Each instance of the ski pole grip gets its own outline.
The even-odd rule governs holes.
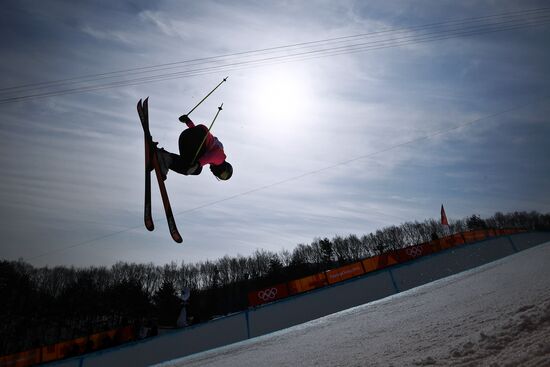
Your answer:
[[[190,122],[192,122],[192,121],[187,114],[186,114],[179,116],[179,121],[186,124]]]

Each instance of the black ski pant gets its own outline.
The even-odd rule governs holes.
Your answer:
[[[203,141],[208,131],[203,125],[186,129],[180,134],[178,143],[179,147],[179,155],[171,153],[172,158],[172,162],[169,168],[170,169],[181,174],[187,175],[187,172],[192,165],[197,162],[200,157],[205,153],[205,148],[204,143],[197,155],[197,150]],[[199,168],[193,172],[188,174],[196,175],[200,174],[203,168],[199,166]],[[193,160],[196,154],[197,157],[193,163]]]

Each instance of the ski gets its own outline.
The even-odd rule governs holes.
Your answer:
[[[145,169],[146,173],[145,180],[145,205],[144,213],[145,225],[148,230],[152,231],[154,228],[151,212],[150,175],[151,170],[154,169],[156,175],[170,233],[174,241],[178,243],[184,242],[177,228],[172,210],[164,181],[162,177],[158,160],[151,134],[149,129],[148,108],[148,97],[142,102],[141,98],[137,105],[137,109],[144,132],[145,146]]]
[[[147,99],[145,102],[145,110],[144,108],[141,99],[138,103],[138,112],[144,131],[145,160],[145,190],[144,219],[145,227],[150,231],[154,231],[154,225],[152,217],[151,208],[151,171],[153,170],[151,157],[152,155],[152,148],[149,143],[147,131],[149,131],[148,120],[148,114]]]

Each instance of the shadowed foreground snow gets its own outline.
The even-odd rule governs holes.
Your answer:
[[[384,299],[322,318],[272,334],[165,363],[158,366],[334,366],[427,366],[431,365],[458,366],[550,366],[550,242],[487,265]]]

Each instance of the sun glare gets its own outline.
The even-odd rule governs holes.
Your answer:
[[[256,101],[255,105],[263,120],[267,122],[276,122],[282,125],[299,122],[307,117],[307,112],[311,104],[312,94],[308,84],[307,79],[295,71],[287,69],[281,69],[274,72],[265,74],[257,80],[258,84],[254,97]]]

